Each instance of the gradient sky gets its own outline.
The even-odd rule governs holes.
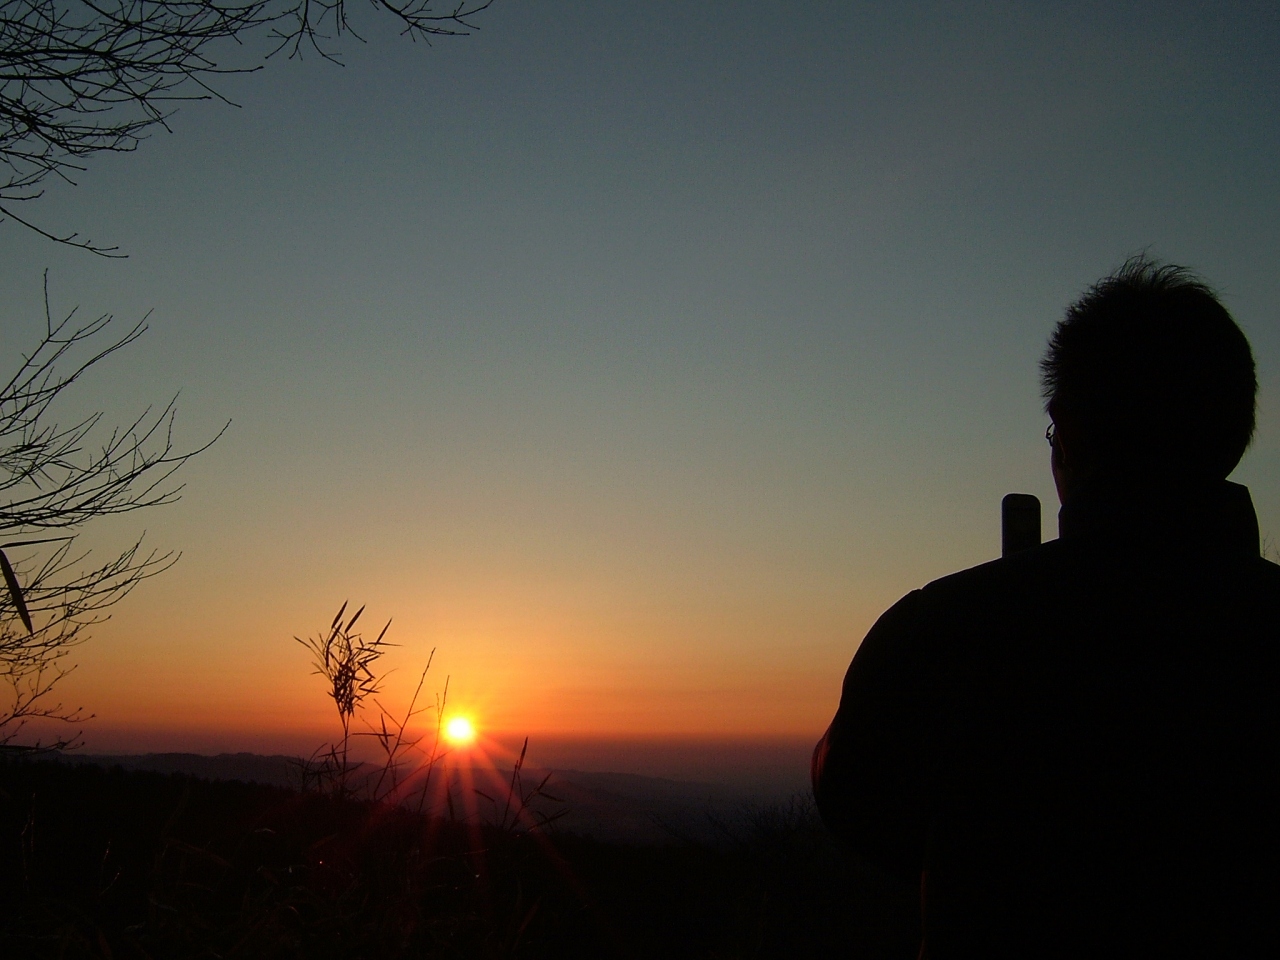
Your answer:
[[[1280,15],[1271,3],[581,3],[498,0],[469,38],[413,45],[373,18],[343,50],[346,65],[280,60],[220,87],[241,105],[191,103],[134,155],[94,159],[77,187],[53,186],[30,216],[123,247],[127,261],[104,261],[0,224],[3,355],[32,346],[42,326],[41,273],[48,267],[54,309],[152,317],[150,334],[83,382],[72,406],[105,410],[118,422],[180,390],[179,441],[196,446],[231,419],[227,435],[187,468],[180,505],[106,524],[90,536],[107,547],[145,526],[149,541],[184,552],[175,569],[138,589],[79,652],[63,696],[97,714],[85,737],[95,749],[303,749],[331,730],[330,707],[292,635],[318,631],[344,600],[367,604],[371,627],[393,617],[388,702],[400,704],[431,647],[454,702],[488,730],[548,737],[817,737],[834,710],[845,665],[874,617],[910,588],[998,555],[1000,496],[1020,489],[1045,501],[1045,538],[1056,534],[1036,362],[1066,303],[1136,251],[1195,267],[1217,287],[1254,344],[1262,385],[1258,438],[1234,478],[1251,486],[1263,530],[1280,536],[1280,57]]]

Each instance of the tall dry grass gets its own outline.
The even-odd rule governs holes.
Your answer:
[[[347,617],[348,603],[343,603],[327,629],[308,639],[293,638],[311,653],[314,673],[323,677],[339,718],[341,737],[321,746],[308,758],[298,761],[299,783],[304,791],[316,791],[341,799],[358,799],[395,805],[424,815],[446,815],[451,820],[459,819],[454,790],[465,791],[489,803],[487,824],[503,831],[544,830],[565,814],[563,808],[549,812],[544,807],[564,802],[547,790],[551,773],[532,784],[525,782],[524,771],[529,742],[527,737],[509,775],[498,789],[483,790],[445,773],[443,783],[437,772],[450,752],[443,743],[443,720],[448,702],[449,676],[432,702],[424,703],[424,692],[436,651],[432,649],[404,713],[395,713],[379,699],[387,675],[378,671],[379,660],[394,645],[387,640],[391,619],[371,640],[356,629],[365,607]],[[376,761],[353,761],[352,746],[356,737],[374,741]],[[463,808],[475,814],[475,805],[462,796]]]
[[[374,640],[368,640],[354,628],[364,611],[363,606],[343,623],[348,604],[344,602],[327,631],[306,639],[295,636],[295,641],[307,648],[313,655],[314,673],[323,677],[328,685],[327,694],[332,699],[338,714],[342,732],[340,740],[322,747],[312,757],[314,773],[318,784],[323,779],[328,787],[340,796],[348,796],[352,771],[350,759],[351,726],[365,700],[374,697],[381,688],[382,677],[374,672],[374,666],[391,645],[385,639],[390,619]]]

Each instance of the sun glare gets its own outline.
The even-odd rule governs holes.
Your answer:
[[[471,742],[475,737],[475,729],[469,718],[459,716],[453,718],[447,723],[445,732],[447,739],[456,745],[463,745]]]

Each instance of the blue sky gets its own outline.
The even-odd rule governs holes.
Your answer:
[[[323,703],[290,636],[319,627],[348,596],[396,623],[405,671],[435,645],[459,699],[503,729],[581,734],[817,734],[835,705],[841,672],[874,616],[909,588],[997,554],[999,497],[1014,489],[1040,495],[1052,537],[1054,508],[1035,364],[1065,304],[1136,251],[1195,267],[1219,290],[1253,342],[1262,382],[1259,436],[1235,478],[1250,484],[1264,530],[1280,532],[1277,396],[1280,220],[1280,13],[1265,3],[891,4],[592,4],[498,0],[471,37],[413,45],[374,18],[358,22],[369,43],[343,43],[344,65],[279,59],[221,86],[239,105],[189,103],[135,154],[94,159],[76,187],[55,186],[33,211],[46,224],[121,245],[127,261],[99,260],[0,225],[0,279],[7,294],[0,345],[18,351],[38,334],[43,269],[57,307],[153,318],[149,336],[83,385],[79,400],[120,418],[180,390],[180,436],[194,445],[231,419],[231,431],[188,469],[183,503],[103,533],[119,537],[145,523],[153,540],[185,551],[179,567],[138,591],[86,648],[71,689],[94,710],[103,743],[258,745],[323,722]]]

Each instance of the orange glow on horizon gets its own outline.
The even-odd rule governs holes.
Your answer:
[[[687,623],[667,631],[663,623],[644,623],[661,641],[653,657],[638,657],[646,641],[636,626],[583,625],[567,615],[548,614],[533,627],[490,613],[491,620],[447,610],[434,619],[411,607],[394,628],[396,642],[381,665],[389,678],[379,700],[397,718],[410,709],[418,673],[431,654],[424,637],[440,637],[441,649],[415,710],[444,692],[444,679],[452,674],[440,737],[441,748],[468,756],[493,740],[517,746],[528,735],[536,748],[550,739],[617,740],[818,737],[835,710],[841,677],[854,648],[834,622],[807,623],[795,612],[785,630],[822,636],[821,653],[801,658],[782,642],[766,644],[763,639],[784,633],[782,627],[756,624],[709,625],[696,639]],[[268,610],[280,623],[252,631],[252,640],[217,643],[219,631],[172,621],[154,609],[103,624],[90,643],[77,651],[80,668],[64,683],[64,697],[89,706],[98,717],[84,729],[89,751],[103,753],[180,752],[308,755],[341,734],[333,702],[293,643],[261,643],[261,636],[288,636],[291,622],[306,622],[305,613]],[[434,710],[411,719],[410,726],[429,748],[434,741]],[[848,635],[860,635],[876,613],[870,606],[849,611]],[[453,737],[448,725],[459,718],[471,722],[473,738]],[[376,759],[373,741],[363,736],[354,748],[363,761]],[[362,731],[378,724],[372,707],[354,725]],[[722,633],[736,637],[733,657],[725,651]],[[492,600],[496,610],[513,601],[504,596]]]

